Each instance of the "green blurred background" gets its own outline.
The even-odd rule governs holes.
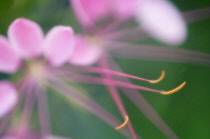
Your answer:
[[[142,93],[153,107],[178,135],[182,139],[210,139],[210,67],[183,63],[154,61],[148,60],[116,59],[116,60],[123,70],[125,72],[134,75],[150,79],[158,76],[161,70],[166,69],[167,75],[163,82],[152,86],[141,82],[135,81],[133,83],[159,89],[170,89],[182,82],[186,80],[187,84],[180,92],[168,96],[164,96],[153,93],[144,92]],[[69,104],[61,97],[53,93],[49,93],[50,102],[50,111],[52,126],[52,133],[58,135],[75,139],[125,139],[122,135],[111,127],[87,111],[74,105]],[[6,35],[7,29],[11,22],[18,17],[24,17],[35,21],[41,25],[45,32],[46,32],[55,25],[69,25],[73,27],[76,33],[80,31],[79,26],[69,6],[68,0],[1,0],[0,5],[0,34]],[[202,52],[210,53],[210,20],[206,19],[198,22],[192,23],[188,25],[189,33],[187,41],[180,47],[192,50],[196,50]],[[128,111],[131,120],[137,133],[144,139],[165,139],[165,137],[126,97],[122,94],[122,98]],[[119,112],[105,88],[101,86],[91,85],[85,85],[87,94],[97,102],[116,116],[121,118]],[[187,0],[174,0],[175,5],[182,11],[186,11],[210,6],[210,1],[208,0],[193,1]]]

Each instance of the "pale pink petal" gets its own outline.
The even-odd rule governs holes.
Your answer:
[[[71,27],[61,26],[57,26],[55,27],[49,31],[44,42],[43,51],[45,56],[51,64],[53,66],[60,66],[66,62],[67,62],[70,56],[71,55],[74,48],[74,36],[73,31]]]
[[[173,44],[179,44],[183,42],[185,40],[186,36],[186,28],[185,23],[178,10],[169,2],[165,0],[141,0],[137,5],[136,15],[137,21],[139,21],[147,32],[152,36],[157,39],[166,43]]]
[[[134,16],[135,12],[136,1],[138,0],[116,0],[112,3],[116,5],[114,6],[113,7],[113,11],[115,15],[119,18],[126,19],[124,18],[128,18]]]
[[[70,63],[73,64],[83,66],[91,65],[95,63],[99,58],[100,57],[102,52],[102,47],[98,45],[100,44],[95,44],[88,42],[88,40],[84,37],[80,36],[77,36],[75,40],[76,40],[75,43],[75,48],[69,60]]]
[[[0,105],[1,103],[0,108],[0,118],[1,118],[11,110],[15,105],[17,101],[17,93],[15,89],[12,85],[12,84],[6,81],[1,81],[0,84]]]
[[[78,19],[82,25],[87,26],[92,26],[96,20],[97,20],[104,16],[109,12],[110,0],[70,0],[71,3],[76,14]]]
[[[2,36],[0,36],[0,71],[2,72],[9,73],[13,73],[17,71],[20,63],[20,59],[17,54],[13,49],[6,38]]]
[[[8,36],[11,43],[19,53],[22,57],[27,58],[36,57],[40,55],[43,38],[43,34],[42,30],[38,24],[30,20],[22,18],[17,18],[10,26],[8,32]]]

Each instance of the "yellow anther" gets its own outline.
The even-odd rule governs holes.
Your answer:
[[[161,81],[165,76],[165,71],[163,70],[160,76],[157,80],[151,80],[148,82],[153,83],[157,83]]]
[[[178,91],[185,86],[186,82],[183,82],[183,83],[174,89],[169,91],[164,91],[160,93],[166,95],[171,94]]]
[[[129,118],[126,114],[125,116],[125,120],[124,123],[123,123],[119,126],[114,129],[118,130],[126,126],[129,120]]]

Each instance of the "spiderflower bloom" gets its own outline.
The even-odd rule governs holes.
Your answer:
[[[79,47],[75,42],[73,31],[71,27],[63,26],[56,26],[49,31],[45,37],[40,26],[36,23],[30,20],[22,18],[18,18],[9,26],[8,33],[8,39],[1,35],[0,42],[0,71],[11,76],[21,75],[11,83],[11,82],[4,80],[0,82],[0,93],[1,97],[0,116],[2,120],[0,132],[5,131],[1,136],[19,138],[24,138],[28,137],[39,136],[42,138],[50,138],[50,126],[46,93],[48,87],[52,88],[67,98],[72,100],[107,122],[109,124],[122,132],[126,136],[130,138],[130,134],[126,128],[121,129],[123,127],[129,124],[130,128],[129,119],[123,107],[119,110],[124,111],[125,121],[122,125],[116,118],[101,107],[96,103],[82,93],[75,87],[70,85],[71,82],[83,82],[88,83],[92,81],[92,83],[107,85],[110,91],[116,90],[114,86],[139,89],[149,91],[165,94],[172,93],[180,88],[168,92],[160,91],[143,87],[112,79],[110,75],[132,78],[139,80],[142,80],[150,82],[156,82],[162,79],[164,75],[163,75],[156,81],[140,78],[119,72],[110,70],[103,68],[91,67],[83,68],[73,65],[64,64],[75,56],[75,52]],[[30,135],[30,121],[34,106],[37,101],[41,132],[36,135]],[[14,110],[18,109],[23,104],[23,109],[18,122],[12,123],[9,127],[4,124],[9,123],[8,119],[10,119],[13,115]],[[93,77],[81,74],[82,73],[94,73],[104,75],[102,78]],[[116,100],[114,101],[119,101],[120,106],[122,106],[118,96],[113,96]],[[133,137],[136,134],[132,133]],[[89,57],[93,56],[91,53]]]
[[[15,136],[22,138],[28,136],[31,115],[36,101],[38,102],[40,122],[41,132],[41,136],[45,137],[49,135],[50,126],[46,99],[46,87],[54,88],[57,91],[61,92],[70,99],[72,99],[98,116],[105,120],[113,126],[119,125],[119,122],[110,114],[104,110],[90,99],[69,85],[60,75],[68,76],[70,71],[75,71],[64,65],[72,54],[74,47],[75,47],[73,31],[71,27],[61,26],[56,26],[49,31],[45,37],[39,25],[31,20],[20,18],[14,21],[9,27],[8,32],[8,39],[1,35],[0,42],[0,71],[11,75],[22,74],[19,78],[12,83],[8,81],[4,80],[0,82],[1,101],[0,112],[0,118],[3,119],[2,128],[5,129],[4,124],[8,122],[8,117],[12,117],[13,113],[12,109],[18,108],[14,106],[23,105],[23,112],[18,125],[10,125],[13,126],[18,126],[15,131]],[[123,133],[128,136],[125,129]],[[7,131],[9,135],[11,131]],[[92,68],[90,71],[94,71]]]
[[[54,69],[59,70],[68,60],[74,48],[74,34],[71,27],[63,26],[56,26],[49,31],[45,37],[41,28],[38,24],[30,20],[22,18],[18,18],[9,26],[8,33],[8,38],[0,35],[0,72],[8,74],[12,77],[15,76],[15,80],[11,82],[4,80],[0,80],[0,117],[1,121],[0,126],[0,134],[1,138],[32,138],[55,139],[62,139],[50,135],[50,127],[46,91],[47,87],[51,87],[57,91],[62,92],[67,98],[77,102],[97,115],[101,114],[101,118],[105,120],[113,126],[119,124],[112,115],[108,113],[87,97],[72,87],[72,88],[65,82],[59,78],[53,70]],[[41,131],[35,134],[31,134],[30,126],[31,116],[34,109],[33,109],[36,102],[37,102]],[[19,106],[23,106],[23,110],[21,112],[19,120],[12,123],[9,122],[12,117],[14,112],[20,108]],[[125,130],[123,134],[126,134]]]
[[[83,51],[80,53],[74,53],[74,57],[81,57],[70,59],[70,63],[81,65],[87,65],[95,63],[105,51],[111,52],[112,56],[117,57],[135,58],[146,59],[171,61],[192,63],[209,65],[208,59],[209,55],[189,50],[182,50],[174,48],[157,46],[145,44],[138,45],[134,42],[145,39],[151,36],[158,40],[171,45],[177,45],[183,42],[186,38],[187,33],[186,29],[185,20],[189,23],[203,19],[208,18],[210,14],[210,7],[184,12],[182,15],[173,4],[166,0],[115,0],[111,1],[107,0],[70,0],[71,5],[76,15],[79,22],[83,28],[84,34],[78,34],[76,41],[79,51],[74,51],[76,52]],[[201,60],[200,58],[195,59],[195,55],[199,57],[208,57]],[[92,55],[91,58],[85,58],[87,55]],[[133,23],[133,21],[136,21],[137,25]],[[82,60],[87,60],[86,62]]]
[[[148,36],[152,36],[156,39],[168,44],[175,45],[182,43],[186,37],[186,29],[184,20],[178,10],[169,2],[165,0],[114,0],[99,0],[101,1],[93,0],[69,0],[81,25],[84,30],[84,34],[81,33],[76,36],[75,43],[76,46],[73,53],[70,57],[69,62],[72,64],[80,66],[88,66],[94,64],[98,64],[102,69],[91,69],[90,71],[97,70],[103,78],[109,79],[109,82],[105,80],[103,81],[113,98],[122,115],[127,123],[133,138],[137,138],[129,119],[128,115],[118,94],[117,86],[128,88],[145,90],[149,91],[148,88],[141,87],[133,85],[126,79],[121,79],[125,82],[119,82],[114,80],[112,76],[117,74],[129,78],[129,76],[114,72],[108,69],[116,69],[120,70],[116,64],[111,59],[109,52],[117,51],[126,47],[128,50],[123,49],[125,54],[130,49],[128,48],[136,45],[133,41],[138,41]],[[146,107],[142,108],[139,103],[136,104],[163,133],[170,138],[178,138],[148,104],[140,94],[133,90],[132,90],[130,95],[132,96],[132,94],[137,98],[141,99]],[[151,83],[158,83],[164,76],[164,70],[161,76],[158,80],[153,81],[142,79]],[[183,87],[185,82],[174,90],[164,94],[169,94]],[[137,24],[136,27],[132,27],[134,20]],[[134,97],[128,97],[135,103]],[[148,114],[145,109],[150,109]],[[92,79],[93,82],[99,82],[94,80]],[[168,25],[168,29],[164,28]]]
[[[9,113],[20,100],[24,100],[25,105],[20,123],[19,132],[18,136],[22,137],[23,133],[28,133],[25,130],[29,128],[29,121],[34,103],[37,98],[39,98],[35,96],[45,95],[41,91],[46,78],[47,68],[48,64],[51,67],[58,67],[64,64],[68,59],[71,54],[74,47],[73,31],[71,27],[61,26],[57,26],[52,29],[48,33],[45,38],[41,28],[38,24],[30,20],[22,18],[18,18],[9,26],[8,33],[8,40],[5,36],[0,36],[0,71],[12,75],[21,73],[22,75],[19,79],[12,84],[8,81],[0,81],[0,93],[1,97],[0,116],[1,120],[7,114],[12,117],[12,112]],[[41,127],[43,127],[43,131],[47,130],[47,123]],[[40,103],[43,103],[40,97]],[[44,118],[40,114],[40,118]],[[40,57],[44,55],[44,58]],[[44,110],[41,111],[44,112]]]
[[[76,40],[76,44],[77,46],[74,53],[70,59],[71,64],[84,65],[89,65],[95,63],[100,58],[104,51],[120,47],[124,47],[129,45],[133,46],[134,44],[129,41],[123,41],[128,40],[134,41],[135,40],[143,39],[149,35],[144,34],[146,33],[161,41],[169,44],[176,45],[181,43],[185,40],[186,36],[186,26],[184,20],[178,10],[169,2],[165,0],[121,0],[123,1],[116,0],[112,1],[108,0],[99,0],[101,1],[93,0],[70,0],[71,5],[74,10],[76,15],[86,34],[81,34],[77,35]],[[136,28],[130,25],[129,26],[129,22],[133,22],[134,19],[138,24]],[[167,29],[164,28],[167,26]]]
[[[71,0],[72,4],[80,23],[85,29],[90,28],[94,29],[99,22],[104,18],[112,17],[112,27],[117,25],[122,24],[122,22],[127,20],[132,19],[136,20],[140,25],[140,27],[144,30],[150,35],[157,39],[166,43],[172,44],[174,45],[182,43],[186,37],[186,28],[184,20],[179,12],[171,3],[166,0],[123,0],[121,1],[117,0],[111,1],[99,0],[101,1],[93,0],[90,1],[86,0]],[[167,26],[167,29],[164,28]]]
[[[79,22],[84,30],[84,34],[81,33],[77,35],[75,40],[76,44],[74,51],[69,60],[69,63],[80,66],[88,66],[94,64],[98,64],[102,69],[88,69],[92,72],[96,70],[100,73],[102,77],[107,78],[112,82],[104,80],[103,83],[106,85],[122,115],[126,121],[121,126],[115,128],[119,129],[128,124],[131,133],[134,139],[136,135],[129,120],[128,115],[121,101],[116,88],[120,86],[124,88],[133,88],[131,89],[122,89],[127,96],[168,138],[178,138],[162,119],[158,115],[136,89],[140,89],[140,88],[130,83],[131,82],[127,79],[119,77],[123,83],[119,83],[112,78],[113,75],[118,75],[126,77],[130,77],[112,71],[110,69],[120,70],[116,63],[112,61],[110,56],[132,58],[151,59],[170,60],[174,61],[200,63],[199,60],[189,55],[205,55],[203,54],[187,50],[182,50],[170,48],[144,45],[138,45],[132,41],[138,41],[147,38],[149,35],[158,40],[171,45],[177,45],[182,43],[186,38],[187,31],[184,19],[182,15],[169,1],[165,0],[112,0],[114,1],[106,0],[70,0],[70,2]],[[209,8],[193,11],[191,14],[185,13],[187,21],[191,22],[197,18],[192,15],[198,14],[201,18],[207,11],[209,14]],[[185,84],[185,82],[172,91],[169,91],[164,94],[169,94],[182,88]],[[90,82],[99,83],[100,81],[95,78],[86,78]],[[152,83],[156,83],[161,80],[164,74],[164,70],[161,76],[158,80],[148,82]],[[133,20],[137,23],[137,27],[133,27]],[[79,81],[84,83],[84,79]],[[187,53],[187,55],[183,55],[183,53]],[[206,54],[205,57],[209,57]],[[206,62],[205,64],[210,64]]]
[[[5,36],[0,36],[0,71],[4,73],[9,74],[18,78],[11,82],[4,80],[0,80],[0,116],[1,120],[0,127],[0,134],[1,138],[46,138],[46,139],[50,138],[57,139],[56,137],[50,136],[50,127],[46,91],[47,87],[50,87],[64,95],[68,98],[76,102],[112,125],[113,127],[120,124],[117,119],[107,112],[105,110],[75,88],[70,86],[66,81],[62,80],[58,75],[60,75],[58,71],[63,68],[63,66],[69,58],[74,48],[74,37],[72,27],[62,26],[56,26],[49,31],[45,37],[40,26],[36,23],[30,20],[22,18],[18,18],[9,26],[8,33],[8,40]],[[30,134],[30,121],[34,106],[37,101],[41,132],[37,134]],[[9,124],[9,121],[12,117],[15,110],[19,109],[23,104],[23,109],[19,120],[13,123]],[[125,129],[123,133],[128,136]]]

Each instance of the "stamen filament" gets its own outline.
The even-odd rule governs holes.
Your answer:
[[[128,123],[129,119],[128,115],[125,115],[125,120],[121,125],[116,127],[115,130],[119,130],[126,126]]]
[[[94,84],[105,84],[106,81],[106,85],[114,85],[120,87],[136,89],[141,90],[152,92],[158,93],[166,95],[171,94],[175,92],[180,90],[186,83],[187,82],[183,82],[181,85],[174,89],[169,91],[162,91],[158,90],[145,87],[133,84],[126,82],[124,82],[112,79],[112,80],[106,78],[94,77],[86,75],[82,75],[76,74],[76,77],[73,76],[73,74],[69,80],[66,76],[62,76],[63,79],[66,80],[83,83]]]
[[[114,70],[100,68],[92,67],[88,67],[84,69],[86,72],[95,73],[109,73],[109,74],[118,76],[125,77],[138,80],[147,81],[151,83],[156,83],[160,81],[164,78],[165,74],[165,71],[162,71],[161,76],[156,80],[150,80],[143,78],[138,77],[133,75],[128,74],[117,71],[112,71]]]
[[[153,83],[157,83],[161,81],[165,76],[165,71],[163,70],[160,76],[157,80],[151,80],[148,82]]]
[[[75,88],[71,86],[65,81],[58,77],[53,74],[48,74],[46,84],[48,86],[50,86],[57,91],[61,93],[61,95],[65,96],[65,97],[67,100],[72,102],[73,101],[75,102],[82,107],[83,107],[106,122],[113,127],[115,127],[116,124],[119,123],[115,116],[114,116],[99,105],[94,101]],[[128,138],[130,138],[130,134],[127,130],[123,130],[122,133],[123,134]]]
[[[171,94],[178,91],[185,86],[186,82],[183,82],[183,83],[174,89],[169,91],[163,91],[160,93],[166,95]]]

